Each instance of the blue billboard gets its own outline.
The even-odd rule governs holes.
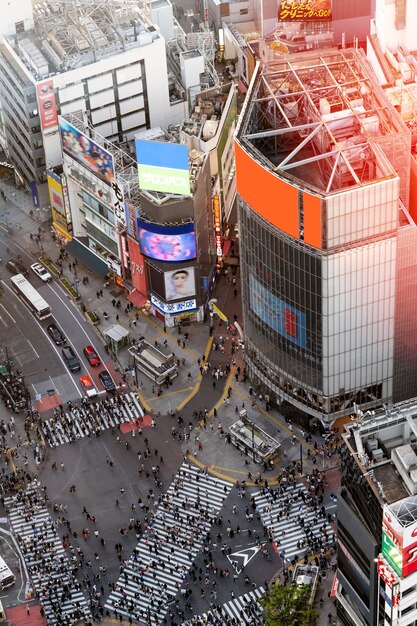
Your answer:
[[[155,260],[170,262],[179,262],[194,259],[196,256],[196,241],[194,227],[194,223],[189,223],[177,226],[160,225],[149,223],[143,220],[137,219],[137,230],[141,253]]]
[[[190,186],[188,160],[188,148],[186,145],[163,142],[149,141],[136,139],[135,142],[140,187],[144,190],[154,191],[184,195],[190,195]]]
[[[250,306],[252,310],[258,317],[275,331],[288,340],[302,348],[306,348],[306,319],[305,314],[282,300],[271,292],[257,281],[253,275],[249,276],[249,284]]]

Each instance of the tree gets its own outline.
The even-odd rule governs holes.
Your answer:
[[[259,600],[264,610],[264,622],[265,626],[315,626],[318,614],[315,609],[314,604],[310,603],[311,589],[310,585],[298,585],[294,583],[290,585],[285,586],[275,583],[270,589],[263,598]]]

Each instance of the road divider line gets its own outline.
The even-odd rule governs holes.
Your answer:
[[[197,380],[192,390],[188,396],[178,405],[176,409],[177,411],[182,410],[185,405],[189,403],[192,398],[198,393],[201,384],[202,378],[202,374],[199,372],[197,376]],[[205,361],[207,361],[211,350],[214,338],[211,336],[208,340],[204,353]]]

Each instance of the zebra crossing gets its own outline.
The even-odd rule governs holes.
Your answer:
[[[51,518],[45,504],[45,495],[38,481],[35,480],[24,489],[11,496],[5,498],[5,505],[12,530],[21,551],[33,586],[44,610],[48,625],[70,626],[82,620],[88,621],[91,617],[90,609],[82,592],[56,530],[55,524]]]
[[[236,598],[235,598],[218,607],[212,609],[206,613],[195,616],[185,621],[182,626],[209,626],[213,625],[218,626],[260,626],[263,622],[263,613],[258,601],[264,594],[265,590],[262,586]]]
[[[274,542],[278,547],[280,554],[287,562],[296,556],[298,560],[303,557],[322,541],[323,546],[331,544],[334,540],[334,533],[330,525],[327,521],[326,513],[321,513],[320,508],[314,508],[309,501],[310,497],[306,488],[302,483],[298,483],[293,486],[281,489],[280,496],[276,490],[263,490],[253,495],[255,503],[264,527],[270,529]]]
[[[128,393],[123,395],[104,399],[86,404],[78,404],[73,406],[62,415],[57,413],[54,417],[44,420],[41,428],[44,437],[49,446],[53,448],[87,437],[96,436],[102,432],[111,428],[116,428],[122,423],[132,421],[143,416],[144,412],[135,393]]]
[[[105,606],[119,617],[146,621],[153,625],[160,624],[180,589],[186,575],[200,551],[209,531],[232,487],[230,483],[210,476],[202,470],[184,463],[179,470],[166,493],[159,498],[159,505],[146,531],[140,540],[108,599]]]

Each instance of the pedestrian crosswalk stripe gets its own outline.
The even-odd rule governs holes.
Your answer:
[[[182,626],[208,626],[212,625],[221,626],[229,626],[233,623],[239,626],[260,626],[263,622],[262,616],[263,612],[261,607],[257,601],[264,595],[265,590],[262,586],[237,598],[232,599],[219,607],[213,609],[203,614],[198,615],[185,621]]]
[[[179,592],[185,577],[202,547],[209,531],[232,487],[230,483],[210,476],[200,469],[184,463],[165,494],[160,496],[160,504],[151,523],[140,540],[108,599],[105,606],[119,616],[151,622],[153,626],[161,623],[168,609],[169,604]]]
[[[38,481],[34,480],[26,488],[11,496],[5,498],[5,507],[8,512],[11,528],[24,558],[30,577],[43,608],[49,626],[70,626],[81,621],[88,621],[91,617],[90,610],[80,586],[76,579],[60,539],[56,531],[54,523],[45,505],[45,497]],[[58,605],[56,598],[60,599]]]
[[[135,393],[128,393],[121,396],[122,400],[118,402],[117,397],[109,397],[104,400],[89,403],[86,407],[80,404],[75,405],[62,416],[58,415],[43,421],[42,428],[43,435],[48,445],[53,448],[78,440],[85,437],[97,436],[103,431],[112,428],[118,428],[120,424],[131,421],[144,416],[143,410]]]
[[[326,513],[322,514],[319,507],[307,506],[303,499],[308,499],[308,491],[302,483],[298,483],[291,487],[283,488],[280,496],[277,491],[265,490],[256,493],[253,497],[264,527],[271,530],[274,542],[282,557],[289,562],[293,557],[302,558],[309,551],[314,552],[313,548],[316,543],[320,547],[334,543],[334,533],[327,519]]]

